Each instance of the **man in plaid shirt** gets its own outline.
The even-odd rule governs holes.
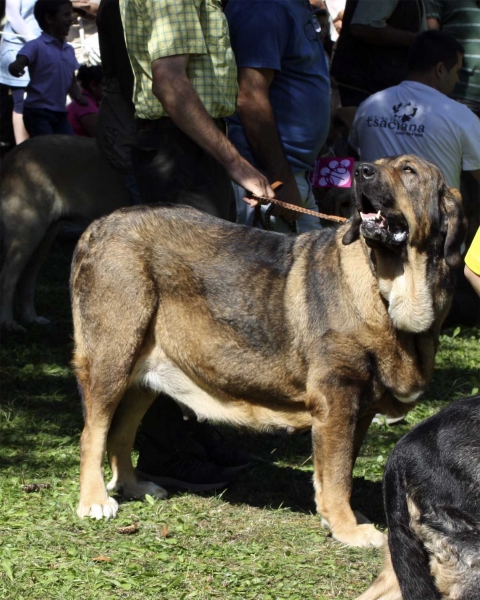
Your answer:
[[[230,181],[234,181],[253,193],[267,197],[273,197],[273,193],[265,177],[243,159],[226,137],[223,118],[235,113],[237,90],[237,72],[229,38],[227,23],[219,0],[121,0],[120,5],[127,47],[135,76],[134,100],[138,125],[138,132],[133,151],[134,169],[144,202],[168,201],[191,205],[219,217],[231,220],[235,220],[235,210]]]
[[[225,135],[225,118],[235,113],[237,96],[237,71],[230,43],[227,23],[219,0],[119,0],[127,48],[135,77],[134,99],[137,131],[132,153],[133,168],[143,202],[170,202],[188,205],[227,220],[235,221],[235,201],[231,184],[232,180],[250,192],[265,197],[275,196],[266,178],[241,156]],[[192,420],[184,421],[181,410],[171,398],[163,396],[156,400],[143,419],[137,468],[139,475],[168,488],[202,491],[223,487],[233,480],[239,469],[248,464],[248,455],[216,441],[206,425]]]

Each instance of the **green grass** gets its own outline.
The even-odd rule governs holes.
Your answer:
[[[27,335],[4,335],[1,350],[0,453],[0,599],[105,599],[114,598],[163,599],[229,599],[290,600],[351,599],[365,590],[381,566],[379,551],[347,548],[329,538],[315,514],[313,500],[311,448],[309,436],[261,435],[224,430],[229,441],[249,451],[255,458],[250,468],[222,495],[175,494],[165,501],[123,502],[117,520],[100,523],[75,517],[79,486],[78,446],[82,423],[80,403],[70,365],[72,337],[67,282],[73,242],[57,242],[38,283],[38,313],[54,319],[51,328],[32,327]],[[390,449],[412,425],[434,413],[451,400],[471,393],[478,386],[479,330],[447,330],[442,337],[435,376],[422,403],[407,417],[407,423],[393,427],[382,425],[372,426],[355,469],[353,504],[380,527],[385,526],[381,497],[381,475]],[[28,483],[47,483],[50,487],[29,494],[21,488]],[[139,530],[130,536],[120,533],[118,528],[135,523]]]

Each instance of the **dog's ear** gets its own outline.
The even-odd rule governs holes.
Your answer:
[[[360,225],[362,221],[361,217],[358,214],[351,219],[351,224],[350,228],[344,235],[342,239],[343,245],[348,245],[359,239],[360,233]]]
[[[463,264],[463,260],[460,251],[466,232],[466,220],[463,212],[461,194],[456,188],[448,188],[445,184],[440,191],[440,207],[443,217],[442,230],[445,235],[444,255],[447,265],[453,268],[459,267]]]

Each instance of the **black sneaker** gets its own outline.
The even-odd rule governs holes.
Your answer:
[[[136,471],[139,476],[147,480],[152,481],[165,488],[198,492],[215,490],[224,488],[235,479],[238,470],[221,467],[190,454],[177,454],[160,465],[153,465],[142,459],[142,455],[140,455],[137,465]]]

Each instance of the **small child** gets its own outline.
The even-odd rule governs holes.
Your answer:
[[[41,36],[26,43],[18,53],[15,61],[9,65],[9,72],[16,77],[20,77],[29,67],[30,81],[26,89],[26,97],[24,105],[24,123],[30,137],[48,134],[74,134],[67,119],[66,100],[67,95],[83,106],[87,102],[76,81],[75,71],[79,66],[75,56],[73,47],[64,41],[73,22],[72,4],[70,0],[37,0],[34,9],[34,15],[42,30]]]
[[[87,101],[87,106],[80,106],[77,102],[73,101],[67,107],[68,120],[75,135],[87,137],[96,137],[96,131],[97,119],[100,103],[103,97],[103,71],[100,65],[89,66],[85,65],[81,65],[77,74],[77,81],[79,82],[83,95]]]

